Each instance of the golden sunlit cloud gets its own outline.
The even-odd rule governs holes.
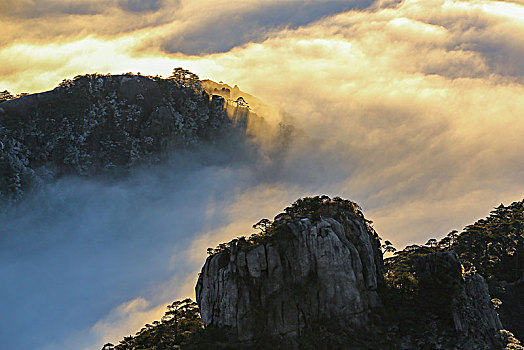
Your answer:
[[[0,69],[0,85],[16,92],[49,90],[62,79],[88,72],[136,72],[168,75],[173,66],[183,66],[204,77],[234,83],[295,116],[293,123],[312,136],[340,140],[359,161],[345,165],[353,176],[332,185],[333,194],[340,188],[349,196],[359,198],[378,214],[386,203],[395,202],[400,213],[404,204],[425,201],[431,195],[437,202],[461,198],[484,187],[507,185],[505,192],[519,197],[518,174],[522,169],[517,160],[524,125],[520,120],[524,108],[522,74],[507,75],[508,71],[520,72],[520,65],[510,66],[521,52],[517,39],[494,54],[492,46],[483,47],[481,43],[506,42],[523,34],[524,28],[518,18],[524,7],[518,4],[489,1],[413,0],[404,2],[396,7],[378,8],[373,11],[349,11],[295,30],[282,30],[262,43],[245,45],[225,53],[196,56],[162,53],[157,44],[149,52],[143,51],[147,43],[159,40],[170,30],[176,31],[177,24],[162,25],[150,30],[144,29],[110,39],[92,35],[79,40],[59,41],[55,43],[14,43],[0,49],[0,61],[7,62]],[[385,235],[394,235],[403,245],[416,237],[424,238],[418,228],[392,232],[376,218]],[[197,8],[184,3],[180,10],[192,12]],[[480,203],[476,210],[492,206],[494,201]],[[209,6],[202,16],[208,16],[217,6]],[[503,168],[508,178],[501,177],[497,169]],[[256,3],[251,2],[242,5],[248,8]]]

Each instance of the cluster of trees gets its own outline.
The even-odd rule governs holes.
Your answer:
[[[236,107],[241,108],[245,108],[249,110],[250,109],[249,105],[245,99],[241,96],[236,99],[236,100],[232,102]]]
[[[3,90],[5,91],[0,92],[0,102],[6,101],[15,98],[8,90]]]
[[[176,82],[179,87],[189,87],[195,90],[201,91],[202,89],[201,82],[198,76],[188,70],[178,67],[173,70],[172,75],[167,78],[170,80]],[[84,74],[75,76],[73,79],[65,79],[58,85],[64,88],[69,88],[73,86],[75,82],[83,78],[87,78],[92,80],[101,77],[111,77],[112,74],[91,73],[93,74]],[[135,73],[131,72],[127,72],[121,75],[128,76],[136,76],[145,77],[150,79],[156,81],[162,80],[162,76],[158,75],[158,74],[154,76],[150,75],[143,75],[139,72]],[[7,90],[0,93],[0,101],[1,103],[3,93],[9,93]],[[11,97],[11,98],[15,98],[19,95]]]
[[[299,199],[284,210],[288,216],[302,218],[307,218],[313,221],[319,221],[324,216],[338,218],[342,215],[355,215],[364,218],[360,207],[354,202],[337,197],[331,198],[326,195],[321,195],[323,196],[307,197]],[[370,223],[372,221],[366,221]]]
[[[467,268],[474,270],[484,276],[489,283],[493,280],[512,282],[524,277],[524,200],[506,206],[502,204],[494,209],[487,218],[479,220],[473,224],[466,226],[464,230],[451,245],[451,250],[457,253]]]
[[[6,101],[13,99],[14,99],[28,95],[28,93],[21,93],[16,95],[12,95],[8,90],[5,90],[0,92],[0,103]]]
[[[487,218],[479,220],[473,224],[466,226],[461,233],[453,230],[440,240],[432,238],[424,245],[411,245],[397,252],[390,242],[386,241],[382,247],[384,252],[391,252],[393,256],[385,259],[386,275],[386,282],[393,288],[403,293],[412,293],[416,288],[415,267],[416,261],[419,256],[445,251],[451,251],[457,253],[467,272],[478,272],[487,280],[491,290],[500,281],[512,282],[524,277],[524,200],[506,206],[502,204],[494,209]]]
[[[327,195],[308,197],[300,198],[290,206],[285,208],[284,212],[276,216],[274,221],[264,218],[251,226],[261,232],[251,234],[248,238],[244,236],[239,237],[228,243],[222,243],[214,248],[207,248],[208,255],[213,255],[223,251],[227,251],[232,243],[237,243],[241,249],[250,249],[258,245],[266,243],[273,239],[285,239],[292,238],[292,234],[285,222],[296,219],[307,218],[313,221],[319,221],[324,216],[338,218],[342,215],[357,215],[363,218],[362,210],[356,203],[336,197],[332,199]],[[366,220],[366,222],[371,223],[371,221]]]
[[[188,87],[200,91],[202,90],[201,82],[198,75],[180,67],[174,69],[172,75],[167,78],[173,80],[183,87]]]
[[[228,243],[221,243],[214,248],[208,248],[207,251],[208,255],[213,255],[228,250],[231,244],[235,243],[240,249],[249,250],[257,246],[268,242],[274,239],[281,239],[292,238],[293,236],[288,226],[280,223],[276,223],[266,218],[263,218],[252,226],[254,229],[258,229],[261,231],[259,232],[251,234],[249,237],[243,236],[237,238]]]
[[[147,324],[133,336],[126,336],[116,345],[108,343],[103,346],[101,350],[168,350],[179,349],[190,350],[213,349],[230,349],[230,335],[227,328],[219,329],[212,327],[203,328],[197,304],[193,300],[189,299],[179,300],[169,305],[165,314],[160,321],[155,321],[151,324]]]
[[[127,336],[116,345],[108,343],[103,346],[102,350],[144,350],[148,349],[165,350],[175,349],[189,343],[192,336],[203,328],[197,304],[189,298],[181,301],[176,301],[169,305],[165,314],[160,321],[155,321],[151,324],[147,324],[133,336]]]

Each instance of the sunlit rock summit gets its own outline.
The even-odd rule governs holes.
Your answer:
[[[264,220],[257,225],[263,232],[248,239],[241,237],[212,251],[200,273],[196,289],[196,296],[204,327],[222,329],[230,334],[230,345],[237,349],[279,347],[290,349],[325,348],[332,349],[502,349],[502,340],[499,334],[502,325],[492,305],[486,282],[478,273],[463,276],[461,262],[453,252],[438,252],[422,255],[417,258],[414,285],[417,289],[399,296],[396,290],[401,283],[389,287],[384,279],[384,266],[379,237],[356,204],[350,201],[325,196],[301,199],[272,221]]]
[[[202,270],[196,289],[196,294],[205,326],[231,327],[241,342],[262,338],[299,336],[310,325],[328,321],[337,323],[340,327],[353,331],[364,330],[370,325],[373,309],[381,305],[377,292],[378,285],[384,282],[382,278],[384,271],[378,236],[366,221],[357,206],[347,201],[341,211],[337,207],[343,203],[333,203],[332,207],[321,208],[322,216],[316,220],[308,217],[299,218],[288,214],[281,214],[270,229],[271,239],[252,245],[242,239],[231,242],[229,248],[208,258]]]

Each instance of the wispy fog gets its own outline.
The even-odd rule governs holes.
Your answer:
[[[330,165],[318,157],[297,157],[292,147],[286,152],[270,155],[266,151],[226,149],[219,145],[173,155],[167,163],[138,170],[128,178],[115,180],[67,178],[46,186],[0,216],[1,228],[0,267],[5,287],[0,292],[1,307],[5,315],[0,322],[0,336],[3,345],[10,349],[60,349],[95,348],[105,340],[115,341],[161,315],[165,304],[179,297],[192,296],[197,273],[204,261],[206,249],[238,235],[252,233],[251,225],[263,216],[271,217],[299,196],[314,192],[324,186],[320,178],[337,178],[337,169],[325,172]],[[24,336],[29,326],[31,336]]]
[[[174,158],[169,164],[139,171],[128,179],[109,183],[99,180],[63,179],[0,216],[1,228],[0,267],[4,287],[0,292],[2,315],[0,331],[3,349],[40,349],[51,343],[57,343],[56,348],[63,348],[61,342],[69,336],[74,344],[65,347],[74,350],[87,335],[82,333],[70,335],[72,331],[87,330],[115,306],[142,295],[149,296],[150,291],[176,273],[184,275],[194,272],[195,267],[180,260],[177,264],[170,264],[172,256],[191,244],[193,237],[198,233],[226,222],[222,209],[232,202],[237,194],[252,184],[254,177],[245,164],[236,164],[229,159],[217,159],[220,155],[213,151],[212,154],[194,153]],[[176,287],[169,297],[160,301],[167,302],[181,293]],[[215,201],[221,204],[215,208],[209,208]]]

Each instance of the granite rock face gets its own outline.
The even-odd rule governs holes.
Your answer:
[[[333,349],[434,349],[481,350],[502,349],[504,341],[500,334],[502,326],[491,300],[486,282],[479,274],[463,275],[461,262],[455,253],[448,252],[430,253],[416,257],[414,269],[416,290],[404,296],[384,283],[384,266],[378,236],[365,219],[357,205],[352,202],[315,197],[319,205],[311,212],[299,206],[286,209],[287,214],[279,214],[262,240],[237,239],[217,250],[206,260],[196,286],[196,296],[204,326],[229,330],[232,349],[271,348],[275,346],[292,349],[312,348],[326,346]],[[269,338],[274,342],[270,346],[266,345]],[[355,204],[349,211],[347,203]]]
[[[373,309],[381,305],[376,288],[382,281],[384,270],[378,237],[359,211],[345,213],[337,218],[323,217],[317,221],[307,218],[293,218],[277,221],[281,237],[253,247],[240,240],[231,241],[230,248],[207,258],[196,287],[196,296],[205,326],[228,327],[240,341],[249,341],[266,337],[290,338],[300,336],[302,331],[312,325],[327,320],[338,323],[340,327],[353,334],[369,325]]]
[[[419,282],[419,293],[426,306],[426,324],[431,324],[431,318],[438,320],[436,324],[437,332],[424,332],[427,341],[431,341],[442,346],[452,346],[458,349],[472,349],[485,350],[502,348],[502,343],[499,335],[502,325],[492,303],[487,284],[482,276],[478,274],[462,275],[462,266],[457,254],[450,252],[441,252],[434,254],[430,254],[420,257],[417,262],[417,278]],[[447,320],[452,321],[452,327],[448,326]]]

